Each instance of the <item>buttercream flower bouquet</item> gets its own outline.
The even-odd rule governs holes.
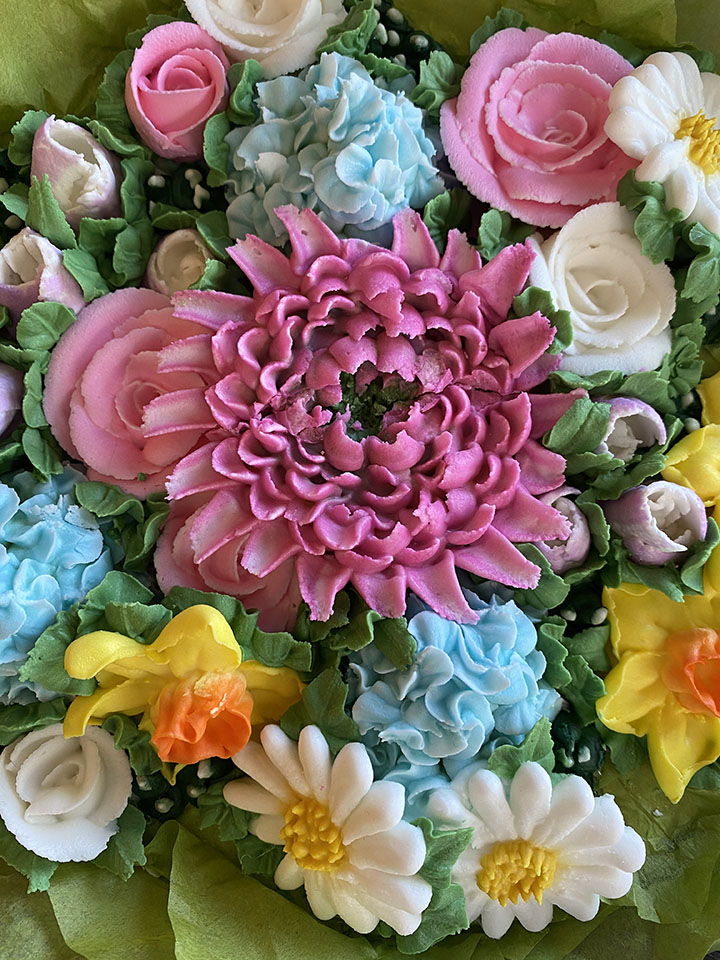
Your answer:
[[[4,955],[10,958],[305,958],[479,960],[702,957],[720,935],[720,397],[720,82],[709,46],[716,42],[702,4],[689,5],[680,41],[670,0],[606,3],[602,12],[540,0],[509,5],[349,0],[132,2],[105,45],[94,4],[79,4],[66,25],[88,49],[85,85],[71,69],[52,91],[14,98],[0,161],[0,835]]]

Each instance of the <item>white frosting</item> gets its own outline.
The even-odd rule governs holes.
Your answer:
[[[713,73],[701,73],[693,59],[685,53],[660,52],[650,56],[630,74],[616,83],[609,97],[610,114],[605,125],[606,133],[625,153],[641,162],[635,173],[640,181],[658,181],[665,186],[667,207],[680,209],[687,221],[698,221],[715,233],[720,232],[720,172],[708,174],[690,158],[689,152],[692,142],[689,137],[675,138],[682,121],[703,111],[707,118],[716,118],[714,129],[720,129],[720,77]]]
[[[343,747],[333,762],[325,739],[317,726],[304,727],[296,744],[275,725],[263,728],[260,745],[252,741],[232,758],[237,766],[250,776],[227,784],[223,795],[230,804],[261,815],[252,822],[251,830],[266,843],[282,844],[286,814],[301,798],[312,798],[326,807],[331,821],[339,830],[346,858],[334,869],[304,869],[289,852],[277,868],[274,879],[279,888],[289,890],[304,885],[310,907],[319,919],[328,920],[338,915],[358,933],[371,933],[381,919],[404,936],[415,932],[430,901],[432,889],[426,881],[416,875],[424,863],[426,848],[422,830],[402,820],[406,792],[401,784],[382,781],[374,783],[372,767],[364,744],[350,743]]]
[[[0,756],[0,814],[7,828],[25,848],[43,857],[60,862],[93,860],[106,848],[109,840],[117,831],[117,820],[127,805],[132,786],[130,766],[126,754],[115,748],[113,736],[98,727],[89,727],[82,737],[64,739],[61,723],[22,736],[5,748]]]
[[[212,254],[203,241],[199,232],[192,229],[183,229],[168,234],[158,245],[149,260],[147,270],[147,280],[148,286],[160,293],[169,296],[178,291],[186,290],[202,276],[207,260],[212,259]]]
[[[643,253],[634,232],[634,217],[616,201],[593,205],[579,212],[559,231],[543,242],[531,241],[536,256],[530,270],[530,283],[550,291],[556,308],[570,311],[573,330],[573,342],[564,353],[561,368],[583,375],[589,375],[605,369],[619,370],[626,374],[657,367],[671,347],[670,321],[675,309],[676,295],[672,274],[665,264],[653,264]]]
[[[325,38],[327,31],[344,20],[345,11],[341,0],[186,0],[186,5],[191,15],[201,27],[222,44],[229,58],[238,61],[254,58],[262,64],[264,77],[269,78],[292,72],[314,61],[316,49]]]
[[[38,282],[38,290],[33,300],[60,302],[76,312],[82,309],[85,303],[80,287],[64,266],[61,251],[44,237],[26,226],[11,238],[0,251],[0,284],[12,287]]]
[[[474,831],[470,846],[462,853],[453,870],[452,879],[464,889],[470,923],[480,916],[484,932],[495,940],[506,933],[516,917],[527,930],[539,931],[550,923],[556,905],[580,921],[589,921],[597,914],[601,898],[618,898],[629,892],[633,874],[645,861],[645,847],[639,835],[624,823],[622,815],[612,796],[594,797],[590,786],[581,777],[569,776],[553,787],[549,774],[537,763],[525,763],[519,769],[509,787],[509,797],[501,780],[489,770],[475,770],[468,776],[460,775],[449,787],[435,791],[430,798],[429,815],[445,827],[472,827]],[[527,901],[520,896],[515,904],[509,901],[503,906],[480,889],[477,882],[483,859],[497,843],[519,839],[550,853],[555,857],[554,875],[543,893],[541,904],[532,893]]]

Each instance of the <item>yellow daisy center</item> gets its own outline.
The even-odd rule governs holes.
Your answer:
[[[339,867],[346,856],[340,829],[330,819],[328,808],[313,798],[300,797],[285,811],[285,825],[280,834],[285,841],[284,852],[291,854],[300,867],[311,870],[334,871]]]
[[[557,860],[554,852],[534,845],[524,840],[498,842],[481,860],[481,869],[477,875],[477,885],[482,891],[505,907],[508,901],[515,904],[520,897],[527,902],[533,895],[538,903],[542,903],[543,893],[552,883],[555,875]]]
[[[717,119],[713,117],[708,118],[702,110],[696,114],[683,119],[675,135],[676,140],[687,138],[691,140],[688,151],[691,161],[701,168],[706,175],[717,173],[720,169],[720,130],[714,129]]]

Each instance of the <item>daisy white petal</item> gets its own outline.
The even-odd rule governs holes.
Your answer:
[[[287,807],[287,801],[280,799],[250,778],[242,778],[226,784],[223,790],[224,799],[230,804],[243,810],[255,813],[275,815],[282,815]]]
[[[315,726],[307,726],[301,731],[298,743],[298,753],[305,777],[312,793],[317,799],[326,802],[329,794],[332,760],[329,748],[321,731]]]
[[[512,812],[507,800],[502,782],[496,775],[489,771],[480,770],[468,781],[468,791],[470,800],[475,811],[497,838],[513,838],[517,836]]]
[[[576,919],[585,922],[594,918],[599,910],[600,900],[599,895],[575,888],[569,886],[553,889],[551,896],[554,904]]]
[[[379,901],[390,902],[398,909],[408,913],[419,914],[428,907],[432,894],[432,888],[428,882],[417,876],[396,876],[377,870],[366,869],[354,871],[354,875],[360,885]]]
[[[375,928],[379,920],[379,916],[361,904],[358,898],[358,891],[355,886],[341,879],[336,879],[329,886],[329,891],[337,914],[358,933],[365,934],[372,932]]]
[[[527,901],[520,899],[513,907],[515,915],[525,929],[531,932],[537,932],[543,929],[551,922],[553,915],[553,905],[549,897],[544,898],[541,905],[533,896]]]
[[[269,759],[283,775],[286,780],[295,793],[304,796],[310,795],[310,789],[299,758],[297,743],[289,738],[278,725],[268,725],[263,730],[260,737],[262,745]]]
[[[333,822],[341,827],[347,818],[367,793],[373,781],[373,771],[365,746],[359,743],[349,743],[342,748],[335,759],[332,770],[329,795],[329,806]]]
[[[286,779],[268,757],[260,744],[250,741],[242,750],[231,757],[236,766],[278,798],[289,803],[293,799],[294,794]]]
[[[405,791],[401,784],[389,781],[380,781],[372,784],[369,790],[345,822],[343,830],[343,840],[345,844],[351,844],[356,840],[388,830],[396,826],[402,818],[405,805]]]
[[[483,930],[487,936],[493,939],[499,939],[508,931],[515,917],[512,905],[508,903],[504,908],[496,901],[490,900],[486,906],[482,913],[482,926]]]
[[[416,873],[422,866],[425,858],[426,847],[422,831],[417,827],[413,826],[405,821],[401,821],[393,828],[377,834],[358,839],[346,848],[352,865],[361,868],[374,868],[390,874],[409,876]]]
[[[311,910],[318,919],[327,921],[331,919],[337,914],[331,894],[331,882],[328,874],[320,871],[302,871],[304,878],[305,890]]]
[[[279,889],[288,890],[296,889],[303,884],[305,873],[298,865],[291,855],[287,854],[278,866],[274,875],[274,881]]]
[[[560,842],[591,814],[595,805],[595,798],[589,785],[581,777],[568,777],[554,787],[550,809],[544,821],[537,825],[532,835],[532,841],[542,847],[551,842],[556,844]]]
[[[510,792],[510,803],[518,836],[525,838],[531,835],[537,823],[546,817],[550,811],[552,792],[552,784],[548,773],[538,763],[526,763],[521,766],[513,780]]]
[[[262,815],[255,819],[250,826],[250,831],[261,840],[266,843],[280,845],[284,842],[281,833],[285,823],[284,816],[272,816]]]

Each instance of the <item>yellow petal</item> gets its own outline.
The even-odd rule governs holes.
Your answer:
[[[702,424],[720,424],[720,372],[702,381],[697,387],[697,391],[702,401],[703,407]]]
[[[691,488],[701,497],[708,507],[720,502],[720,424],[712,423],[687,435],[670,449],[662,475],[665,480]]]
[[[296,672],[288,668],[272,668],[255,661],[246,661],[241,668],[245,675],[249,692],[253,698],[252,724],[262,724],[278,720],[289,707],[300,700],[304,686]]]
[[[64,661],[65,668],[70,676],[79,679],[88,679],[94,677],[102,670],[118,660],[135,657],[145,649],[142,644],[122,634],[106,631],[97,631],[77,638],[67,648]]]
[[[173,674],[178,678],[196,672],[204,673],[209,672],[226,673],[235,671],[242,662],[242,651],[227,621],[217,609],[200,603],[188,608],[175,616],[148,648],[148,656],[156,662],[168,664]]]
[[[606,694],[596,702],[597,714],[604,725],[616,732],[644,736],[655,712],[662,708],[670,694],[661,678],[661,672],[664,661],[664,654],[649,652],[630,652],[623,655],[618,663],[605,678]]]
[[[64,735],[68,737],[81,735],[88,723],[101,721],[112,713],[124,713],[131,716],[142,713],[150,702],[154,700],[158,693],[157,684],[150,681],[125,681],[108,689],[99,689],[91,695],[76,697],[67,710],[64,722]]]
[[[698,623],[692,619],[693,614],[689,601],[704,600],[694,611],[695,617],[705,613],[705,618],[715,616],[708,601],[701,597],[686,598],[686,603],[677,603],[659,591],[653,590],[641,584],[622,584],[620,588],[614,589],[606,588],[603,594],[603,603],[607,608],[611,631],[611,644],[617,657],[628,651],[649,651],[663,648],[668,635],[698,626],[710,626],[705,621]]]
[[[651,764],[659,785],[671,802],[676,803],[680,800],[692,776],[703,767],[712,763],[720,757],[720,718],[706,714],[689,712],[673,697],[667,700],[663,709],[654,715],[648,731],[648,749]]]

